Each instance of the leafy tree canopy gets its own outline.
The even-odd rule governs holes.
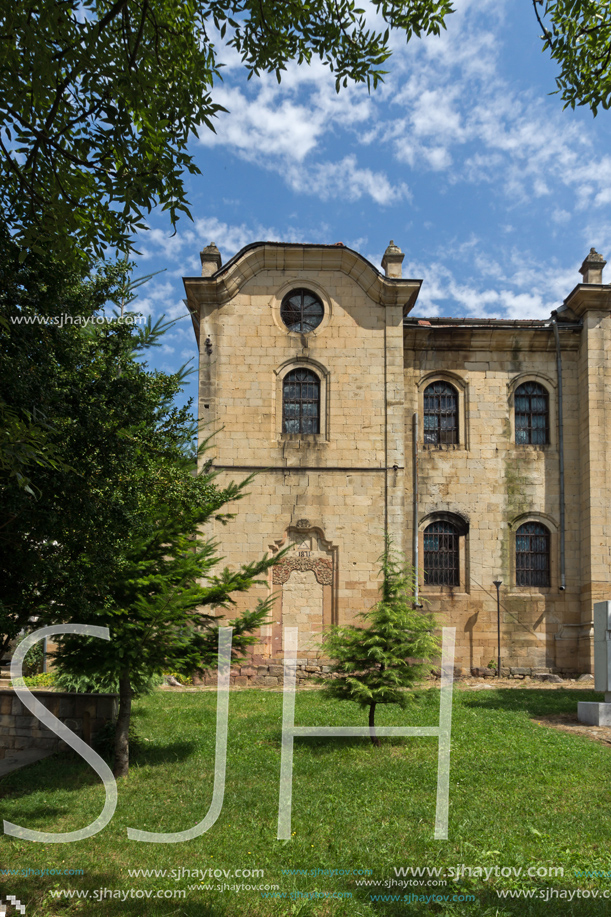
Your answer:
[[[561,71],[556,80],[558,91],[566,106],[588,105],[595,116],[600,106],[607,110],[611,105],[611,5],[603,0],[533,0],[533,6],[543,33],[544,50],[549,50],[552,58],[560,64]]]
[[[123,401],[127,410],[148,374],[136,378],[130,371],[119,377],[116,369],[118,354],[140,346],[132,328],[115,323],[93,324],[106,302],[120,302],[126,265],[107,264],[87,274],[73,264],[32,253],[20,264],[19,250],[4,231],[0,234],[0,412],[9,420],[0,443],[0,651],[4,651],[32,616],[41,614],[44,607],[77,611],[111,573],[114,555],[128,532],[137,494],[119,493],[114,485],[139,452],[135,442],[121,433],[125,425],[119,409]],[[156,421],[149,398],[140,400],[141,417]],[[146,327],[138,332],[142,345],[156,333]],[[165,381],[168,393],[178,390],[177,379]]]
[[[383,75],[382,65],[389,58],[389,30],[402,30],[408,40],[414,35],[439,33],[452,9],[452,0],[372,0],[372,5],[385,22],[384,31],[369,27],[364,12],[351,0],[71,0],[0,0],[0,205],[9,229],[18,239],[22,250],[44,249],[52,239],[55,251],[80,249],[100,256],[108,246],[128,252],[132,235],[144,226],[143,216],[159,203],[174,224],[181,212],[188,214],[183,175],[199,173],[187,150],[188,138],[203,126],[213,130],[213,118],[221,109],[210,93],[221,72],[213,40],[218,33],[239,53],[250,76],[273,71],[279,80],[289,61],[307,62],[317,56],[334,72],[337,90],[351,80],[375,87]]]
[[[235,603],[234,594],[247,591],[278,558],[263,558],[233,570],[221,570],[213,541],[195,538],[201,526],[209,521],[228,522],[227,505],[241,499],[250,480],[219,487],[207,464],[197,472],[192,440],[196,427],[188,406],[176,407],[174,399],[184,383],[185,370],[171,374],[150,370],[144,361],[147,349],[158,342],[164,326],[137,325],[131,313],[98,323],[104,303],[128,304],[133,286],[126,283],[127,264],[103,264],[93,273],[32,253],[20,264],[15,243],[0,234],[0,405],[19,419],[35,404],[41,421],[28,428],[32,436],[42,429],[51,461],[24,466],[32,478],[27,489],[9,468],[0,478],[0,651],[36,618],[37,623],[76,622],[108,625],[112,638],[109,643],[81,638],[64,639],[59,657],[65,671],[120,686],[120,710],[116,760],[117,774],[128,773],[131,696],[167,667],[188,672],[216,664],[218,624]],[[233,620],[233,658],[239,658],[269,611],[263,600]]]

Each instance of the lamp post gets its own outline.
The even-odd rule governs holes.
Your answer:
[[[501,642],[500,619],[500,587],[502,584],[502,580],[496,580],[492,582],[495,585],[497,593],[497,644],[498,652],[497,675],[500,679],[501,673]]]

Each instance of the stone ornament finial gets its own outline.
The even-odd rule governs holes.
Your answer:
[[[381,263],[387,277],[392,278],[401,278],[402,274],[402,263],[404,259],[404,254],[398,246],[391,240],[385,252]]]
[[[590,251],[584,260],[579,270],[583,278],[583,283],[588,284],[602,284],[602,273],[605,266],[606,262],[603,256],[596,252],[595,248],[591,247]]]
[[[202,269],[202,277],[208,277],[213,275],[216,271],[220,269],[222,262],[221,254],[215,243],[212,242],[204,248],[200,254]]]

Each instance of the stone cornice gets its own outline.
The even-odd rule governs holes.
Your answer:
[[[222,305],[235,297],[250,279],[266,269],[288,272],[313,271],[340,271],[353,279],[374,302],[384,307],[400,305],[405,316],[413,308],[422,284],[422,280],[387,278],[360,254],[344,246],[335,246],[259,242],[245,247],[211,277],[188,277],[183,279],[187,296],[187,306],[193,317],[198,316],[202,304]]]
[[[564,305],[570,308],[577,317],[581,318],[585,312],[592,310],[611,312],[611,285],[605,284],[578,284],[564,300]]]
[[[483,326],[442,326],[404,325],[404,351],[448,351],[453,352],[464,351],[470,354],[469,359],[476,361],[478,352],[546,352],[555,353],[555,339],[550,325],[536,327],[528,326],[504,326],[499,323],[497,327]],[[559,325],[562,352],[579,349],[580,327],[574,325],[569,329]]]

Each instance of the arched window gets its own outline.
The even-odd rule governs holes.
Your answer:
[[[447,521],[436,521],[427,526],[424,531],[424,567],[425,585],[438,585],[459,586],[459,534],[457,526]]]
[[[547,444],[549,440],[549,398],[547,390],[540,384],[535,382],[526,382],[517,387],[515,391],[515,420],[516,444]]]
[[[437,381],[428,385],[424,391],[424,444],[458,444],[458,394],[455,388],[447,382]]]
[[[297,289],[291,291],[283,298],[280,311],[281,318],[289,331],[307,333],[315,329],[322,321],[324,314],[324,308],[319,298],[309,290],[303,289]]]
[[[526,522],[516,530],[516,586],[550,586],[550,532],[543,524],[535,522]]]
[[[300,368],[290,371],[283,379],[283,432],[291,434],[316,434],[320,432],[320,381],[317,375],[309,370]]]

